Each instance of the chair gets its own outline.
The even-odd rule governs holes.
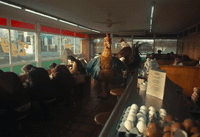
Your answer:
[[[96,124],[103,126],[104,126],[104,125],[108,119],[111,113],[112,112],[103,112],[98,114],[94,117],[94,121],[96,122]]]
[[[117,99],[119,99],[123,93],[125,89],[125,87],[119,87],[121,88],[117,88],[110,90],[110,94],[114,96],[117,96]]]

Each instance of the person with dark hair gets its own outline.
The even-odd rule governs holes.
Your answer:
[[[158,50],[158,54],[160,55],[162,51],[160,50]]]
[[[27,64],[25,65],[21,68],[22,71],[27,74],[34,66],[31,64]]]
[[[28,94],[26,93],[22,83],[19,78],[18,75],[12,72],[3,72],[1,69],[0,72],[0,110],[4,109],[5,111],[6,109],[7,113],[5,113],[7,118],[12,119],[17,118],[20,113],[21,112],[26,110],[30,107],[31,103],[30,102],[30,98]]]
[[[173,64],[175,66],[183,66],[183,60],[181,56],[178,56],[175,60]]]
[[[73,74],[76,74],[81,73],[82,74],[86,74],[86,72],[81,62],[74,57],[72,56],[68,56],[68,59],[72,65],[72,67],[69,71]]]
[[[52,81],[51,79],[52,84],[55,88],[56,90],[56,94],[59,101],[64,101],[68,106],[69,99],[69,95],[70,91],[76,84],[76,83],[72,75],[68,69],[65,65],[57,65],[55,68],[55,70],[53,74],[52,75]]]
[[[27,80],[25,84],[26,88],[27,86],[27,91],[30,95],[31,101],[39,101],[41,108],[45,109],[44,110],[44,118],[47,119],[49,118],[49,110],[48,106],[43,102],[50,102],[55,100],[56,99],[55,90],[54,86],[51,83],[48,72],[43,68],[33,67],[35,66],[30,67],[30,65],[27,65],[22,68],[26,71],[26,72],[28,76]]]
[[[10,133],[10,136],[17,136],[18,132],[14,132],[16,131],[14,125],[12,121],[15,119],[17,119],[26,116],[31,107],[31,103],[29,94],[25,92],[23,85],[18,76],[18,75],[12,72],[3,72],[1,69],[0,72],[0,119],[1,123],[0,121],[1,132],[2,130],[4,133],[0,132],[0,136],[5,136],[5,133],[5,132]]]

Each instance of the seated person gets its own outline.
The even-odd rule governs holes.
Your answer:
[[[1,69],[0,71],[0,102],[1,118],[6,119],[6,118],[13,119],[17,118],[31,106],[30,97],[25,91],[23,85],[18,76],[18,75],[12,72],[3,72]],[[2,115],[3,113],[3,117]]]
[[[176,58],[173,64],[173,66],[183,66],[183,61],[182,56],[181,58],[180,56]]]
[[[84,74],[86,74],[86,72],[81,62],[73,57],[74,56],[68,56],[68,61],[69,59],[70,64],[72,64],[72,68],[71,68],[68,70],[72,73],[70,74],[81,74],[79,73]]]
[[[22,68],[22,72],[23,70],[28,76],[26,83],[27,90],[29,93],[32,101],[36,100],[43,101],[51,100],[55,98],[55,92],[54,88],[51,84],[49,76],[47,71],[43,68],[34,67],[33,65],[29,64],[28,65],[24,65]]]
[[[158,55],[160,55],[162,51],[160,50],[158,50]]]
[[[34,67],[33,65],[29,64],[28,65],[24,65],[22,68],[22,72],[23,70],[28,76],[26,83],[25,82],[26,89],[30,96],[32,102],[33,101],[39,101],[40,106],[44,111],[43,115],[45,120],[48,120],[49,118],[49,108],[46,102],[51,102],[55,100],[56,100],[55,88],[54,87],[51,83],[49,75],[47,71],[43,68]]]
[[[56,92],[58,99],[62,101],[63,99],[67,101],[67,102],[64,103],[68,103],[69,94],[71,89],[76,85],[75,81],[72,75],[69,71],[67,67],[64,65],[57,65],[55,68],[55,70],[52,75],[52,79],[51,81],[53,86],[55,87],[56,91]]]

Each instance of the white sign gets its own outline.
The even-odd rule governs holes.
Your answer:
[[[147,90],[146,94],[156,97],[162,100],[163,100],[165,86],[166,78],[166,71],[156,70],[150,70],[148,78],[148,83]]]

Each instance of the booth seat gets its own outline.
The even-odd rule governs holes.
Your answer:
[[[174,60],[156,60],[159,65],[172,65],[174,62]],[[183,61],[183,65],[186,66],[196,66],[198,62],[199,61]]]
[[[196,67],[184,66],[176,66],[164,65],[160,65],[161,70],[166,70],[166,74],[168,78],[174,82],[176,84],[182,87],[183,89],[183,93],[184,95],[189,97],[191,96],[193,92],[193,88],[196,87],[200,87],[200,69]]]

